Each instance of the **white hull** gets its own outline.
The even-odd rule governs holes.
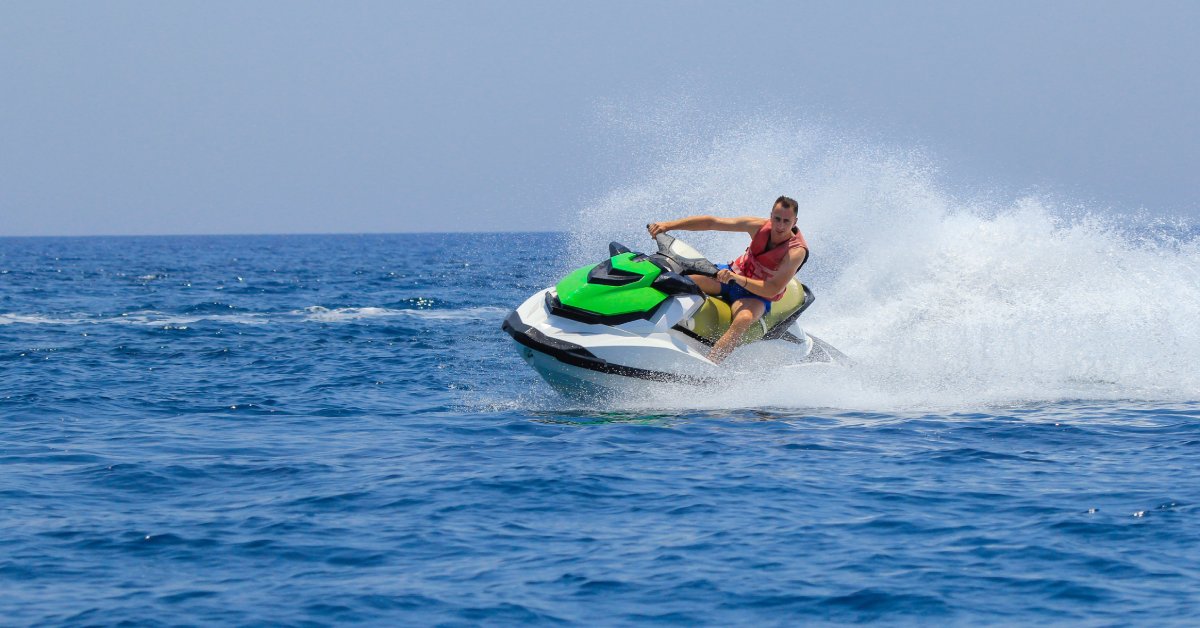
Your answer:
[[[600,325],[583,323],[552,315],[545,304],[547,295],[553,289],[547,289],[532,296],[508,317],[504,327],[518,343],[521,355],[555,390],[567,397],[608,399],[644,393],[649,382],[703,385],[714,382],[724,374],[720,367],[707,359],[708,345],[674,327],[673,323],[686,318],[703,300],[697,296],[694,302],[684,296],[650,319],[633,321],[620,325]],[[834,357],[822,350],[815,350],[816,341],[794,325],[795,340],[789,344],[796,363],[834,361]]]

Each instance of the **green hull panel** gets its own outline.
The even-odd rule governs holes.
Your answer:
[[[646,260],[635,260],[634,253],[623,253],[608,260],[613,270],[625,274],[638,276],[636,280],[623,285],[611,285],[589,281],[589,275],[599,264],[584,267],[576,270],[564,277],[556,286],[557,295],[563,305],[604,316],[621,315],[651,311],[666,299],[668,295],[650,286],[662,271],[659,267]]]

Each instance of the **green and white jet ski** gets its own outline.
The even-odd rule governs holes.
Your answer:
[[[619,394],[640,380],[709,384],[729,373],[706,357],[714,343],[731,323],[730,306],[719,298],[705,295],[688,274],[715,276],[718,269],[691,246],[671,236],[661,233],[656,239],[658,251],[650,255],[634,252],[615,241],[609,245],[610,259],[575,270],[553,286],[535,294],[508,315],[501,327],[517,341],[522,356],[549,384],[568,397]],[[793,277],[780,301],[774,302],[770,312],[748,330],[741,344],[769,341],[787,343],[786,360],[791,364],[814,363],[849,363],[845,354],[806,332],[796,322],[814,300],[812,292]]]

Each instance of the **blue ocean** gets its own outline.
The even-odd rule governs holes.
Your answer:
[[[603,259],[609,238],[645,247],[644,221],[658,198],[633,199],[618,192],[589,211],[592,221],[569,233],[31,238],[0,240],[0,623],[68,625],[398,625],[633,624],[789,626],[806,623],[1192,625],[1200,620],[1200,266],[1194,233],[1141,223],[1135,230],[1087,216],[1063,217],[1026,203],[1002,212],[880,212],[873,218],[801,216],[815,259],[800,274],[818,298],[802,319],[807,329],[853,357],[853,368],[779,369],[754,352],[734,353],[726,385],[696,390],[648,387],[643,396],[585,402],[561,398],[526,365],[500,324],[510,309],[575,266]],[[696,245],[724,259],[746,244],[729,235],[697,234]],[[822,197],[824,208],[870,203],[860,198]]]

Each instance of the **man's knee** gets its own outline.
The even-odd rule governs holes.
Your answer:
[[[762,316],[765,311],[765,307],[759,303],[746,300],[740,300],[737,305],[739,306],[733,311],[733,320],[745,320],[747,324],[753,322]]]
[[[730,327],[732,329],[743,330],[760,318],[762,312],[757,312],[748,308],[743,308],[733,314]]]

